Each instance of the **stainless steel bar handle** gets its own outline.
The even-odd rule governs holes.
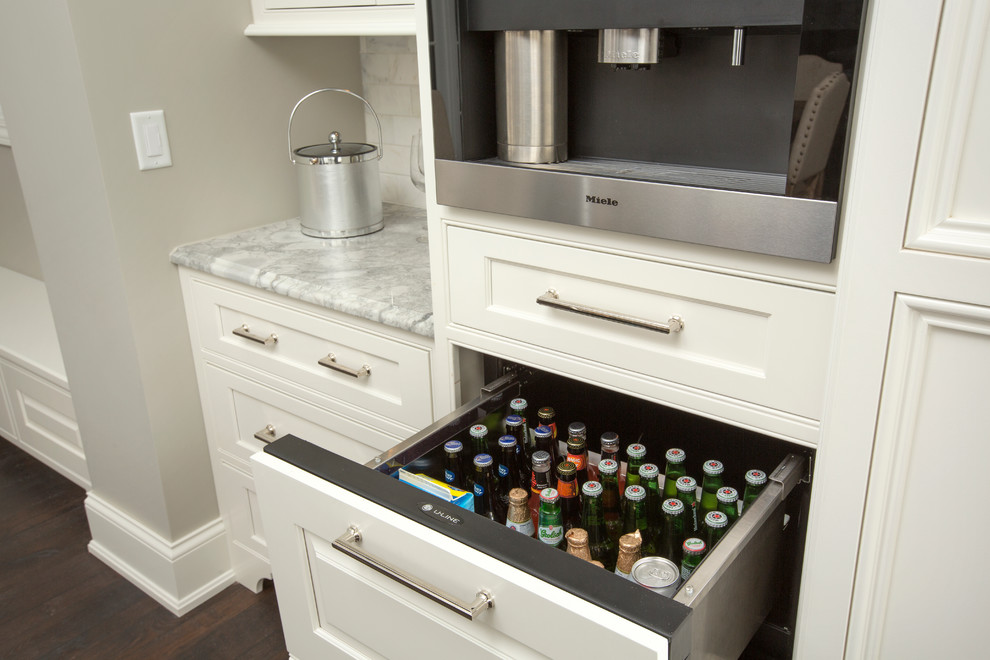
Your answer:
[[[269,424],[266,427],[254,433],[255,438],[267,444],[273,442],[276,438],[276,431],[273,425]]]
[[[274,344],[279,340],[275,333],[271,333],[268,337],[263,337],[250,332],[249,326],[246,324],[242,324],[241,328],[236,328],[231,332],[235,335],[262,344],[266,346],[270,346]]]
[[[371,367],[367,363],[356,369],[342,365],[336,362],[336,357],[334,353],[329,353],[325,358],[321,358],[318,362],[320,365],[355,378],[365,377],[370,375],[371,371]]]
[[[535,300],[538,304],[591,317],[641,328],[665,334],[677,333],[682,331],[684,327],[684,321],[680,316],[674,315],[665,324],[625,314],[605,310],[573,302],[561,301],[556,289],[550,289]]]
[[[350,526],[347,532],[332,542],[332,547],[422,595],[472,621],[486,610],[495,606],[493,598],[489,591],[481,590],[477,593],[473,602],[465,603],[432,585],[428,584],[391,564],[367,552],[358,546],[362,538],[360,530],[354,526]]]

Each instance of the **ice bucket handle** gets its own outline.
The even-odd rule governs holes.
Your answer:
[[[378,129],[378,154],[377,159],[380,160],[383,156],[383,139],[381,123],[377,114],[369,102],[361,96],[347,89],[335,88],[324,88],[308,93],[297,102],[291,111],[287,131],[287,139],[290,162],[294,163],[293,154],[291,143],[291,130],[294,114],[302,103],[314,95],[325,92],[338,92],[352,96],[362,101],[371,112],[375,119]]]
[[[333,548],[349,556],[468,619],[473,620],[484,611],[494,606],[493,596],[485,590],[480,590],[472,603],[465,603],[451,596],[434,586],[430,585],[364,550],[357,545],[361,540],[361,531],[352,525],[345,534],[332,542]]]

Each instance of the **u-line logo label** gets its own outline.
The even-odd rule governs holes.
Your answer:
[[[459,514],[455,514],[445,510],[433,504],[424,502],[420,504],[420,510],[430,516],[448,524],[458,525],[463,524],[463,520]]]

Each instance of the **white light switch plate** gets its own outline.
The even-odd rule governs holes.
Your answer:
[[[130,114],[132,129],[138,161],[139,170],[147,170],[172,166],[172,162],[163,110],[153,110],[155,111],[137,112]]]

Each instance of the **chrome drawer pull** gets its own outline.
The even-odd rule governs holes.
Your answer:
[[[267,338],[251,333],[247,324],[243,324],[240,328],[236,328],[231,332],[235,335],[262,344],[266,346],[270,346],[274,344],[279,340],[275,333],[271,333]]]
[[[478,592],[473,602],[465,603],[403,571],[358,547],[362,537],[360,530],[354,526],[350,526],[346,533],[332,542],[332,547],[422,595],[470,620],[474,620],[484,611],[495,606],[492,595],[484,589]]]
[[[266,427],[254,433],[255,438],[267,444],[272,442],[277,439],[275,427],[269,423]]]
[[[620,313],[603,310],[578,303],[561,301],[555,289],[550,289],[535,300],[538,304],[558,309],[640,328],[665,334],[677,333],[683,330],[685,324],[682,318],[676,315],[671,317],[666,323],[661,323]]]
[[[326,358],[321,358],[318,362],[320,365],[350,376],[357,378],[369,376],[371,372],[371,367],[365,363],[360,368],[356,369],[342,365],[336,362],[336,358],[334,353],[329,353]]]

